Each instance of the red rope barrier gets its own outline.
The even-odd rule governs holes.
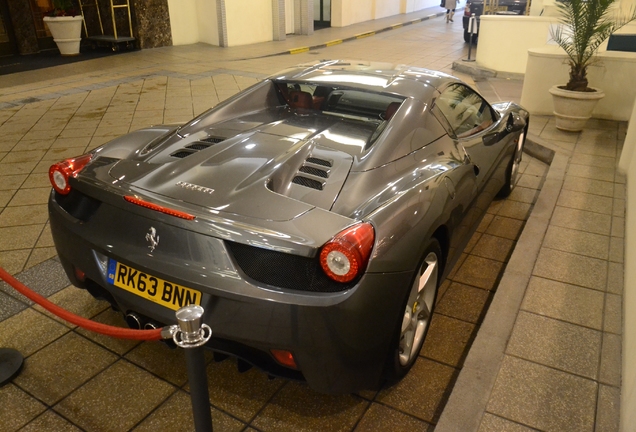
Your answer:
[[[163,329],[145,330],[138,330],[122,328],[99,323],[82,317],[72,313],[56,305],[37,293],[31,290],[0,267],[0,279],[4,280],[17,291],[55,315],[71,323],[91,331],[105,335],[123,339],[146,340],[158,340],[162,339],[161,333]]]

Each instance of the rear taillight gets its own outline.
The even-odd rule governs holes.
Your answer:
[[[83,168],[89,163],[93,156],[92,154],[87,154],[59,162],[51,166],[49,170],[49,178],[52,185],[56,192],[65,195],[69,193],[71,189],[69,182],[70,177],[76,177]]]
[[[375,234],[373,226],[367,222],[354,225],[340,232],[331,240],[322,247],[320,254],[320,263],[323,270],[328,277],[338,282],[346,283],[356,278],[366,267],[373,247]]]

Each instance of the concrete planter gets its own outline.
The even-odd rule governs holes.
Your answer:
[[[83,16],[79,15],[77,16],[43,17],[43,20],[48,27],[60,51],[63,56],[69,56],[78,55],[80,51],[81,31]]]
[[[557,86],[553,86],[548,90],[552,95],[554,106],[554,114],[556,118],[556,129],[573,132],[580,132],[584,127],[586,122],[590,117],[598,101],[606,95],[601,90],[595,89],[595,92],[585,92],[571,91],[562,89]]]

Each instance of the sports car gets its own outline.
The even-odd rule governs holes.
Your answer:
[[[176,323],[175,311],[188,303],[202,305],[213,336],[207,344],[216,354],[237,356],[240,364],[256,365],[271,375],[303,380],[319,392],[338,393],[375,388],[400,380],[414,364],[427,334],[440,281],[448,274],[495,195],[508,196],[516,182],[530,115],[514,102],[489,103],[463,81],[444,73],[401,65],[336,60],[318,62],[282,71],[241,92],[183,125],[150,127],[122,136],[84,155],[53,164],[48,172],[53,188],[49,199],[50,226],[61,263],[73,284],[111,302],[133,328],[152,328]]]

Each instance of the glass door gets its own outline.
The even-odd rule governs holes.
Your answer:
[[[327,28],[331,26],[331,0],[314,0],[314,29]]]

